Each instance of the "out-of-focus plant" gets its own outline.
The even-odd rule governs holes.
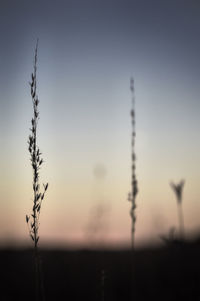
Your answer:
[[[131,192],[129,192],[128,197],[128,201],[132,202],[131,203],[131,206],[130,213],[132,225],[131,226],[131,242],[132,250],[134,250],[134,240],[135,228],[136,218],[135,214],[136,204],[136,196],[138,192],[138,184],[135,171],[136,171],[136,167],[135,144],[135,138],[136,134],[135,129],[135,104],[134,85],[134,79],[132,78],[131,77],[130,82],[131,97],[132,103],[131,115],[132,129],[131,148],[131,154],[132,164],[131,169],[132,173],[131,176]]]
[[[182,206],[183,194],[183,189],[185,182],[186,181],[182,180],[177,184],[173,184],[175,183],[171,182],[170,185],[175,194],[177,202],[178,217],[179,223],[180,238],[183,239],[184,239],[185,234],[184,219]]]

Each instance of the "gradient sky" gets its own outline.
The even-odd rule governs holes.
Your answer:
[[[32,211],[32,173],[27,146],[32,109],[29,85],[30,77],[33,67],[33,58],[36,39],[39,38],[38,62],[38,94],[40,101],[40,119],[38,131],[38,143],[43,152],[44,164],[41,173],[41,179],[50,185],[42,208],[40,229],[41,243],[77,244],[93,246],[98,243],[125,243],[130,241],[130,204],[127,200],[127,195],[131,188],[131,121],[130,117],[131,99],[129,80],[132,75],[135,80],[136,112],[136,134],[137,176],[139,184],[139,193],[137,197],[136,245],[143,241],[159,241],[159,235],[167,234],[171,226],[178,227],[175,195],[168,184],[172,180],[177,182],[183,178],[187,181],[184,188],[183,205],[187,234],[200,230],[199,214],[200,210],[200,198],[199,183],[200,175],[199,164],[200,142],[199,138],[200,90],[200,5],[198,0],[136,1],[132,0],[92,0],[22,1],[0,0],[0,34],[1,38],[0,55],[0,155],[0,243],[23,243],[31,245],[24,217]]]

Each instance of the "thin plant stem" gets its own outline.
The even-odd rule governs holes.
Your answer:
[[[182,205],[182,199],[183,189],[185,181],[183,180],[181,180],[180,183],[176,184],[175,184],[172,182],[170,183],[171,187],[173,190],[176,196],[177,204],[177,209],[178,215],[180,239],[184,239],[185,238],[185,234],[184,219]]]
[[[48,183],[43,185],[43,192],[41,192],[39,178],[39,172],[42,165],[44,161],[41,157],[41,152],[37,144],[37,129],[39,118],[39,113],[38,109],[39,101],[37,94],[37,65],[38,43],[38,39],[37,41],[35,51],[34,59],[33,72],[31,75],[31,80],[30,84],[32,101],[33,107],[33,117],[31,120],[31,127],[30,129],[31,133],[28,139],[28,148],[30,155],[30,159],[32,167],[33,173],[33,206],[31,215],[26,215],[26,220],[28,227],[30,236],[33,241],[34,245],[35,269],[35,292],[36,300],[39,300],[42,292],[43,299],[44,301],[44,296],[43,287],[41,272],[40,262],[38,250],[39,234],[39,227],[40,223],[39,221],[41,209],[42,202],[48,187]]]
[[[182,203],[178,202],[177,201],[178,211],[178,216],[179,224],[180,238],[183,239],[184,239],[185,235],[184,224],[184,218],[183,214]]]
[[[131,98],[132,102],[131,117],[132,128],[131,143],[131,163],[132,161],[131,170],[131,191],[128,195],[128,199],[131,203],[130,215],[131,217],[131,293],[131,300],[135,299],[136,294],[135,275],[135,229],[136,217],[135,213],[136,205],[136,196],[138,192],[138,185],[136,175],[136,169],[135,142],[135,138],[136,134],[135,129],[135,105],[134,84],[134,79],[132,78],[131,77],[130,82]]]
[[[130,86],[132,102],[131,116],[132,128],[131,147],[131,155],[132,163],[131,170],[132,174],[131,175],[131,187],[132,189],[128,196],[128,199],[131,203],[130,215],[131,217],[131,246],[133,252],[135,243],[134,241],[136,217],[135,215],[136,203],[136,196],[138,192],[138,185],[136,177],[136,172],[135,174],[136,167],[135,160],[136,162],[135,149],[135,138],[136,134],[135,129],[135,104],[134,85],[134,81],[132,77],[130,81]]]

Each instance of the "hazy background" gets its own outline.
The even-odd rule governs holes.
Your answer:
[[[32,109],[29,85],[30,77],[33,67],[33,58],[36,39],[39,38],[38,64],[38,94],[40,101],[40,119],[38,133],[38,144],[42,150],[45,163],[42,168],[40,179],[50,185],[42,207],[40,231],[41,243],[76,245],[116,244],[129,243],[131,222],[129,214],[130,204],[127,200],[127,195],[131,188],[131,121],[130,116],[131,100],[129,88],[129,80],[132,75],[135,80],[136,108],[136,134],[137,176],[139,184],[139,193],[137,197],[136,245],[144,241],[159,241],[159,235],[167,232],[171,226],[177,227],[177,216],[175,196],[169,185],[170,180],[177,182],[184,177],[186,181],[183,198],[183,206],[186,230],[188,234],[197,232],[200,228],[199,216],[200,204],[199,180],[200,176],[199,164],[200,142],[199,138],[200,88],[200,6],[199,1],[190,0],[146,1],[77,0],[19,1],[0,0],[0,7],[0,146],[0,244],[22,244],[31,245],[25,221],[25,215],[30,213],[32,208],[32,173],[27,146]]]

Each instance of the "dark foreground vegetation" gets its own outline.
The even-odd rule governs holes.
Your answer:
[[[138,301],[143,300],[193,300],[191,301],[200,300],[200,239],[189,243],[173,242],[159,248],[146,248],[135,251],[135,282],[131,289],[131,251],[127,250],[107,251],[84,251],[40,250],[44,280],[46,300],[63,300],[78,301],[82,300],[93,301],[125,301],[134,300]],[[33,250],[4,250],[0,250],[1,286],[1,295],[0,300],[35,300],[34,263],[34,255]]]

